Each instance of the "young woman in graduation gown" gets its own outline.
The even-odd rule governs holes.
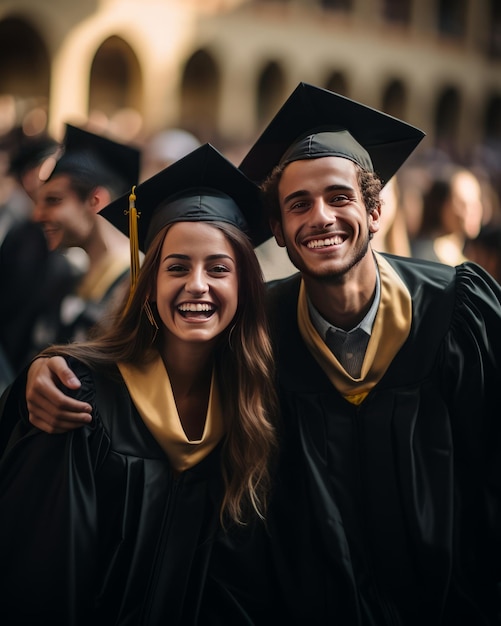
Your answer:
[[[136,188],[137,208],[130,202],[131,241],[146,252],[137,280],[133,271],[131,297],[116,313],[113,324],[93,341],[49,348],[44,355],[64,355],[82,383],[75,396],[92,406],[93,421],[83,428],[56,435],[47,434],[29,425],[24,399],[25,381],[21,376],[4,396],[1,434],[6,448],[0,463],[0,611],[3,624],[129,624],[206,624],[200,610],[215,532],[264,517],[270,474],[269,463],[275,446],[273,364],[264,311],[262,275],[251,244],[259,241],[258,229],[251,224],[257,198],[257,188],[208,144]],[[119,226],[128,197],[121,197],[102,213]],[[207,597],[204,611],[211,612]],[[243,231],[247,227],[254,242]]]

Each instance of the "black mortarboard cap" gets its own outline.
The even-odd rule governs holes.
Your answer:
[[[376,173],[384,184],[392,177],[424,137],[424,132],[398,119],[330,91],[301,82],[296,88],[260,136],[240,165],[240,169],[251,179],[259,183],[266,179],[276,165],[289,163],[293,161],[328,156],[343,156]]]
[[[140,184],[134,191],[136,209],[139,215],[137,225],[138,249],[145,251],[156,234],[167,224],[183,221],[206,222],[222,221],[232,224],[247,234],[255,247],[272,236],[271,232],[260,208],[260,189],[210,144],[204,144],[187,155]],[[100,214],[114,224],[121,231],[129,236],[129,222],[126,214],[129,203],[129,194],[119,198],[100,211]]]
[[[51,176],[61,173],[86,176],[99,185],[111,184],[117,193],[123,193],[137,183],[140,173],[140,151],[134,146],[120,143],[104,136],[93,133],[70,124],[66,124],[65,136],[62,145],[62,150],[50,166],[52,170],[42,170],[41,177],[46,180]]]

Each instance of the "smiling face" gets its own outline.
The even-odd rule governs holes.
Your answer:
[[[238,304],[238,281],[235,251],[223,233],[218,228],[202,222],[179,222],[172,225],[167,232],[162,246],[160,262],[157,278],[155,299],[159,316],[166,329],[166,339],[167,345],[176,340],[182,342],[213,342],[229,326],[235,315]]]
[[[95,223],[95,212],[91,206],[91,202],[82,202],[72,188],[69,176],[62,175],[51,178],[38,189],[33,216],[33,220],[41,224],[50,250],[60,249],[73,246],[84,247],[91,233]]]
[[[380,212],[379,208],[367,213],[358,181],[356,165],[350,160],[339,157],[325,157],[316,159],[294,161],[287,166],[282,174],[278,188],[282,222],[272,222],[272,228],[279,245],[286,246],[291,261],[305,276],[320,280],[338,280],[353,268],[372,261],[368,254],[370,235],[378,230]]]

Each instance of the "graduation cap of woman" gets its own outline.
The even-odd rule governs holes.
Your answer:
[[[137,228],[139,249],[145,252],[156,234],[166,225],[180,221],[209,222],[220,221],[232,224],[247,234],[255,247],[271,236],[271,232],[267,223],[262,220],[260,213],[260,189],[208,142],[135,187],[133,194],[138,216]],[[126,213],[130,200],[130,194],[125,194],[101,210],[100,214],[110,221],[125,234],[129,235],[129,225]]]
[[[301,82],[271,121],[242,161],[240,168],[249,178],[260,184],[270,175],[274,167],[280,164],[285,165],[293,161],[331,156],[339,156],[352,160],[366,170],[375,172],[385,185],[426,135],[423,131],[391,116],[325,89]]]
[[[134,287],[139,265],[139,250],[145,252],[158,232],[167,225],[178,222],[226,222],[246,233],[255,247],[272,236],[267,220],[264,219],[260,205],[260,189],[217,150],[211,144],[204,144],[187,155],[132,189],[131,193],[122,196],[102,209],[100,213],[131,239],[131,282]]]

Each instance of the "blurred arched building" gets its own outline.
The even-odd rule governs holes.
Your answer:
[[[81,3],[64,0],[0,0],[0,126],[23,122],[25,127],[35,129],[45,124],[56,137],[61,134],[64,122],[88,123],[129,140],[145,139],[165,127],[180,126],[223,149],[235,150],[234,156],[253,140],[300,80],[326,87],[405,119],[427,131],[426,146],[461,157],[485,145],[499,149],[501,138],[501,3],[497,0],[87,0]]]

